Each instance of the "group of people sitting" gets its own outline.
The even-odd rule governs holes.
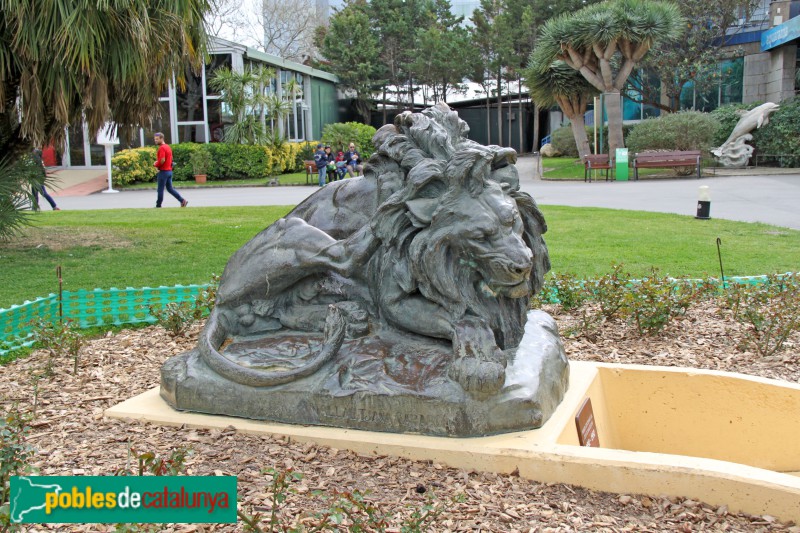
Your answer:
[[[314,159],[319,175],[319,186],[323,187],[326,183],[343,179],[347,173],[351,178],[362,173],[363,167],[360,163],[360,154],[356,149],[355,144],[351,142],[346,152],[340,151],[334,156],[330,145],[318,144],[314,155]]]

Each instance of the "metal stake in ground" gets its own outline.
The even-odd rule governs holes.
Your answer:
[[[59,319],[59,324],[63,324],[63,301],[62,294],[63,290],[62,269],[61,265],[56,266],[56,271],[58,283],[58,299],[59,309],[58,313]]]
[[[724,289],[726,286],[724,275],[723,265],[721,255],[721,238],[717,237],[716,242],[717,248],[720,267],[721,272],[722,286]]]

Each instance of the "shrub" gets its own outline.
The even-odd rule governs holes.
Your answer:
[[[683,315],[692,304],[707,294],[707,285],[697,285],[687,280],[679,280],[662,276],[654,269],[652,275],[630,285],[627,294],[626,304],[622,311],[629,321],[634,323],[640,335],[654,335],[658,333],[677,316]]]
[[[182,181],[193,180],[194,173],[192,168],[191,161],[193,154],[203,145],[195,143],[182,143],[171,146],[173,153],[173,181]]]
[[[780,104],[780,108],[771,115],[768,124],[754,132],[754,144],[759,155],[776,155],[791,156],[778,159],[778,163],[783,167],[796,167],[800,166],[800,123],[800,99],[796,98],[792,101],[785,101]]]
[[[722,106],[714,110],[710,114],[720,123],[712,139],[711,146],[716,148],[725,142],[739,120],[743,111],[748,111],[761,104],[759,103],[752,103],[750,104],[733,104]]]
[[[711,148],[715,135],[720,127],[719,123],[711,114],[692,111],[686,111],[677,113],[667,114],[657,118],[646,119],[632,128],[627,140],[627,146],[631,152],[639,152],[647,150],[696,150],[707,151]]]
[[[194,320],[200,320],[204,315],[209,314],[213,311],[216,301],[216,297],[220,280],[220,276],[216,274],[212,274],[211,280],[207,287],[200,291],[194,302],[194,308],[192,313]]]
[[[611,319],[620,315],[626,304],[630,274],[623,270],[623,265],[619,264],[612,264],[612,272],[604,275],[599,278],[587,282],[587,289],[591,292],[593,299],[597,302],[600,315],[607,319]]]
[[[113,173],[113,183],[116,185],[122,185],[135,182],[148,182],[155,181],[157,172],[153,164],[156,158],[157,148],[152,146],[123,150],[114,155],[112,159]]]
[[[28,465],[29,461],[35,457],[36,449],[25,441],[29,431],[30,416],[19,411],[16,405],[12,405],[9,411],[3,410],[0,420],[0,531],[7,531],[12,524],[10,518],[10,480],[11,476],[30,474],[36,470]]]
[[[340,151],[344,151],[350,142],[354,141],[363,161],[368,159],[376,149],[372,144],[372,138],[377,130],[374,127],[356,122],[348,122],[346,123],[339,123],[329,124],[324,127],[322,134],[322,142],[330,144],[333,150]]]
[[[741,349],[751,349],[763,357],[771,356],[780,351],[791,334],[800,329],[800,279],[796,274],[787,276],[770,275],[765,283],[757,285],[734,285],[727,290],[726,299],[735,320],[745,327],[739,345]]]
[[[173,180],[178,181],[193,180],[192,155],[199,149],[206,150],[212,158],[206,172],[208,180],[245,179],[265,179],[278,173],[302,171],[302,159],[299,158],[307,143],[283,143],[278,148],[261,145],[247,145],[223,143],[200,144],[196,143],[182,143],[171,146],[173,153]],[[157,172],[153,166],[156,156],[156,147],[143,147],[121,151],[112,158],[114,184],[121,185],[136,182],[154,182]]]
[[[564,126],[554,131],[551,136],[553,147],[566,156],[574,157],[578,157],[578,153],[577,148],[572,131],[570,126]],[[607,126],[603,126],[602,131],[602,142],[599,153],[608,153],[608,130]],[[589,143],[590,150],[594,153],[594,130],[593,126],[585,126],[586,133]],[[627,137],[634,126],[628,125],[623,125],[623,136],[627,144]],[[598,143],[600,140],[600,132],[598,132]]]
[[[551,135],[551,143],[552,147],[564,156],[573,157],[578,157],[578,152],[576,143],[571,129],[568,125],[557,129]]]
[[[190,158],[190,163],[193,175],[206,175],[212,163],[212,159],[209,150],[203,145],[201,145],[193,152]]]
[[[46,377],[52,377],[56,360],[60,358],[69,357],[73,362],[73,374],[77,374],[79,363],[79,354],[86,341],[84,335],[68,320],[62,323],[48,322],[41,319],[34,326],[32,332],[34,341],[39,344],[41,348],[48,352],[48,357],[43,372]]]
[[[570,311],[581,307],[592,295],[586,290],[584,282],[571,273],[565,273],[563,274],[555,274],[550,278],[546,280],[542,292],[550,295],[551,301],[555,299],[564,311]]]
[[[298,150],[295,157],[295,171],[303,170],[304,166],[303,161],[312,161],[316,148],[317,141],[307,141],[298,145]]]
[[[156,319],[156,323],[167,331],[171,336],[176,337],[180,335],[184,332],[192,325],[195,320],[194,306],[188,301],[181,302],[171,302],[161,307],[157,305],[149,305],[150,314]]]

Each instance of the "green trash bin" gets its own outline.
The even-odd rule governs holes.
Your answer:
[[[617,148],[615,154],[615,172],[617,181],[628,181],[629,177],[628,158],[628,148]]]

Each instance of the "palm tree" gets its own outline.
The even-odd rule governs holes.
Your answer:
[[[548,64],[539,63],[535,54],[532,54],[528,66],[523,72],[524,82],[528,87],[531,97],[539,107],[548,107],[557,103],[570,121],[572,130],[581,160],[591,152],[585,128],[584,117],[589,101],[598,91],[591,85],[575,70],[562,61],[558,61]]]
[[[302,96],[302,84],[298,82],[294,74],[284,85],[284,91],[290,95],[291,99],[291,113],[293,116],[294,130],[296,139],[300,137],[298,133],[298,125],[297,102],[298,97]]]
[[[228,68],[222,68],[215,71],[215,75],[209,81],[212,88],[220,92],[222,101],[228,108],[234,120],[233,124],[225,129],[225,141],[229,143],[242,144],[261,144],[265,142],[266,136],[266,116],[270,101],[270,96],[266,91],[275,75],[275,71],[269,68],[260,67],[252,69],[248,68],[241,72]]]
[[[0,0],[0,153],[5,155],[4,169],[15,164],[34,146],[48,144],[63,145],[67,125],[85,121],[90,132],[95,133],[112,118],[120,127],[133,127],[148,123],[158,108],[158,98],[174,77],[180,85],[184,83],[187,59],[198,70],[205,53],[206,39],[203,18],[210,10],[209,0],[126,0],[83,2],[77,9],[73,0],[38,0],[34,3],[11,0]],[[10,220],[20,215],[13,198],[5,193],[6,187],[0,195],[0,221],[0,236]]]
[[[276,93],[266,95],[265,103],[265,109],[271,120],[273,135],[275,134],[275,124],[281,124],[282,120],[287,117],[291,111],[291,107],[290,103],[282,98]]]
[[[636,65],[655,43],[677,38],[684,29],[684,21],[679,10],[674,4],[652,0],[611,0],[588,6],[573,14],[562,15],[547,22],[542,30],[535,52],[542,64],[549,64],[556,60],[560,60],[580,73],[596,89],[607,94],[605,100],[609,126],[609,147],[612,152],[617,148],[624,146],[622,128],[621,91],[628,77]]]

